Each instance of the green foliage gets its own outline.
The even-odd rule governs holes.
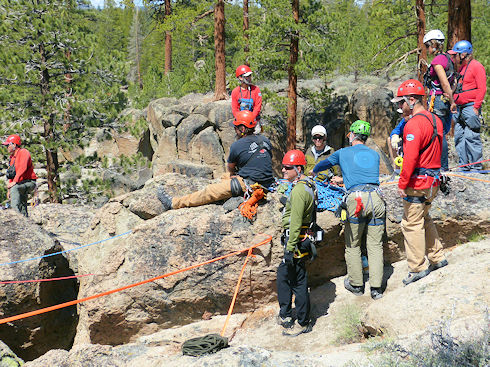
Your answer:
[[[336,342],[342,344],[359,342],[363,336],[360,330],[361,322],[361,310],[358,305],[350,304],[346,305],[336,314],[334,322],[336,329],[336,336],[337,334]]]

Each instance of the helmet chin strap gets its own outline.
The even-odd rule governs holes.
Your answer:
[[[414,106],[418,103],[420,102],[417,99],[415,103],[411,104],[410,105],[409,99],[410,98],[405,96],[404,98],[410,109],[411,110],[413,110]]]

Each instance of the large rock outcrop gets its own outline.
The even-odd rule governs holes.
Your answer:
[[[63,247],[55,242],[48,234],[29,219],[12,210],[0,210],[0,250],[3,263],[0,267],[0,279],[4,281],[11,280],[15,281],[53,278],[71,276],[75,274],[67,258],[59,254],[41,259],[13,264],[8,263],[52,253],[62,251]],[[9,323],[0,325],[0,339],[5,343],[20,357],[25,360],[31,360],[43,354],[53,348],[70,348],[73,342],[78,318],[76,305],[37,316],[23,319]],[[78,292],[78,284],[76,278],[58,281],[5,284],[0,287],[0,317],[4,318],[16,315],[76,299]]]

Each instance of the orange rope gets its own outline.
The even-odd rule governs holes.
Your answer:
[[[244,217],[249,219],[251,221],[256,214],[257,212],[258,202],[262,199],[264,198],[264,192],[262,188],[258,188],[253,191],[253,192],[250,198],[246,201],[239,205],[239,208],[241,213]]]
[[[239,290],[241,282],[245,269],[247,263],[250,257],[255,255],[252,255],[252,248],[250,248],[248,252],[247,256],[243,265],[240,273],[232,300],[228,311],[227,317],[224,324],[223,328],[221,332],[221,336],[224,336],[225,330],[230,319]]]
[[[458,177],[460,178],[464,178],[472,180],[480,181],[485,182],[490,182],[490,180],[481,179],[469,176],[460,175],[451,173],[448,174],[448,176]]]
[[[266,235],[270,237],[248,248],[237,251],[197,264],[178,270],[156,277],[115,289],[80,299],[67,302],[33,311],[1,319],[0,320],[0,325],[21,319],[41,314],[55,310],[67,307],[118,292],[154,281],[160,279],[183,272],[214,262],[239,254],[246,251],[250,251],[254,248],[261,246],[271,241],[272,236]]]

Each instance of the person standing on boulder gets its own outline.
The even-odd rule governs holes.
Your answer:
[[[20,135],[12,134],[1,144],[6,146],[10,155],[10,161],[6,176],[8,180],[7,189],[8,189],[7,196],[11,202],[11,207],[16,209],[25,216],[28,217],[27,204],[28,194],[33,192],[36,187],[36,181],[37,177],[34,171],[30,153],[27,149],[21,148],[21,140]]]
[[[429,88],[429,99],[428,97],[429,110],[439,117],[443,123],[443,141],[441,157],[441,169],[448,172],[448,144],[446,138],[446,134],[450,131],[452,115],[450,111],[451,105],[454,104],[452,87],[455,79],[455,71],[454,62],[450,53],[444,53],[443,49],[445,37],[443,33],[439,30],[431,30],[423,37],[423,42],[429,53],[435,55],[424,77],[425,87]]]
[[[483,158],[482,142],[480,135],[482,121],[481,116],[481,107],[487,90],[486,81],[486,71],[482,64],[472,57],[473,49],[472,45],[469,41],[463,40],[456,43],[450,52],[454,53],[460,66],[459,71],[461,77],[458,82],[454,95],[454,99],[455,103],[451,106],[452,110],[457,111],[454,118],[455,123],[454,130],[454,137],[456,150],[459,157],[459,164],[463,165],[476,162],[480,162]],[[470,166],[461,167],[462,171],[470,170],[478,172],[484,168],[481,162]]]
[[[380,157],[378,153],[365,145],[371,131],[369,122],[358,120],[352,124],[348,135],[350,146],[337,151],[328,158],[320,162],[314,167],[313,172],[318,172],[339,164],[342,174],[344,183],[347,190],[343,207],[347,210],[344,235],[346,244],[345,255],[347,266],[347,275],[344,280],[344,287],[355,295],[360,296],[364,294],[364,286],[361,244],[364,233],[366,232],[366,247],[368,256],[370,289],[371,297],[376,300],[383,296],[382,284],[383,276],[383,249],[382,238],[385,226],[385,203],[379,189],[379,171]]]
[[[236,78],[240,81],[240,85],[233,89],[231,96],[231,102],[233,115],[236,119],[238,112],[245,110],[252,112],[253,116],[253,119],[257,121],[255,129],[256,134],[261,132],[260,123],[260,115],[262,104],[262,96],[259,87],[252,84],[251,79],[252,71],[248,65],[239,65],[236,70]]]
[[[284,333],[288,335],[297,335],[310,332],[312,328],[310,320],[310,300],[307,281],[307,274],[305,260],[308,250],[304,248],[309,240],[306,236],[306,232],[314,218],[313,213],[315,209],[315,183],[306,176],[304,170],[307,163],[304,154],[298,150],[290,150],[285,155],[282,162],[283,166],[282,171],[285,179],[294,185],[284,207],[282,217],[282,224],[284,231],[281,237],[281,242],[284,248],[284,256],[277,270],[277,291],[280,310],[277,320],[278,324],[287,329],[295,329],[295,321],[292,317],[292,295],[295,294],[295,301],[296,313],[299,329]]]
[[[224,174],[219,183],[207,185],[205,189],[180,197],[171,197],[161,185],[157,191],[157,195],[165,210],[199,206],[230,198],[236,196],[241,196],[251,184],[258,183],[267,189],[275,182],[272,171],[272,162],[271,143],[265,136],[253,134],[257,123],[253,116],[252,112],[245,110],[239,112],[233,124],[238,140],[231,145],[227,163],[228,173]]]
[[[411,115],[403,131],[403,148],[404,156],[403,165],[398,185],[398,191],[403,200],[404,211],[401,226],[404,240],[409,273],[403,280],[403,284],[407,285],[426,276],[432,271],[447,265],[447,261],[444,256],[443,249],[437,230],[429,213],[432,201],[437,195],[440,183],[441,157],[443,129],[442,121],[434,114],[427,111],[423,104],[424,88],[418,80],[410,79],[398,86],[397,97],[392,99],[404,113]],[[430,264],[427,264],[426,253]]]

